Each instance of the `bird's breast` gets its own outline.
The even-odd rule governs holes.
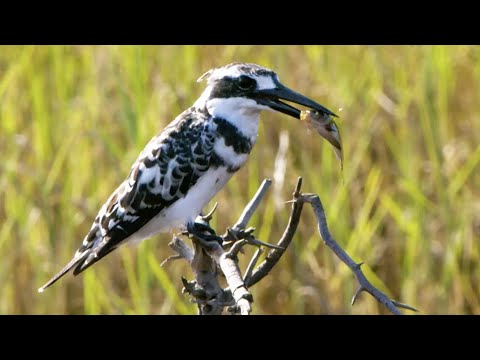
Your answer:
[[[230,119],[218,118],[214,118],[213,121],[215,129],[216,137],[210,162],[214,166],[218,167],[225,166],[229,172],[235,172],[245,163],[255,143],[258,134],[255,132],[246,136]]]
[[[224,138],[219,138],[215,143],[211,160],[211,166],[221,168],[225,168],[226,171],[230,173],[234,173],[242,167],[246,161],[248,157],[249,152],[237,152],[233,146],[227,145]]]

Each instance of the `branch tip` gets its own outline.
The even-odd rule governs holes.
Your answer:
[[[411,311],[418,312],[419,312],[419,310],[413,307],[406,304],[401,303],[394,300],[390,300],[396,307],[403,308]]]
[[[169,262],[175,260],[184,258],[181,255],[177,254],[174,255],[172,255],[166,258],[160,265],[162,267]]]
[[[301,189],[303,180],[302,177],[298,177],[297,184],[293,195],[296,199],[297,198],[299,197],[301,193]]]
[[[250,227],[246,229],[245,229],[243,233],[248,236],[249,235],[250,235],[255,231],[255,227]]]
[[[262,183],[254,196],[247,205],[244,210],[239,219],[233,227],[235,229],[244,229],[247,225],[260,203],[262,201],[272,182],[270,179],[265,179]]]
[[[364,292],[365,288],[362,286],[360,286],[357,290],[352,298],[351,305],[352,306],[353,306],[358,298],[358,297],[363,290]]]
[[[257,250],[252,257],[248,266],[245,272],[244,279],[243,279],[245,284],[249,284],[248,283],[252,274],[253,270],[256,265],[258,261],[258,260],[263,252],[263,248],[259,246]]]
[[[357,263],[355,266],[356,269],[359,270],[361,269],[361,266],[365,263],[363,262],[359,262],[361,263]]]
[[[249,237],[251,238],[247,239],[248,243],[252,245],[259,246],[257,247],[264,246],[271,249],[285,250],[285,248],[277,245],[267,243],[259,240],[253,237]]]
[[[247,242],[247,240],[243,239],[245,240],[242,240],[235,242],[227,253],[225,253],[225,256],[230,259],[235,259],[239,252],[242,248]]]
[[[203,216],[202,215],[202,219],[208,223],[210,222],[212,218],[215,211],[216,211],[218,204],[218,202],[216,202],[213,207],[210,211],[210,212]]]

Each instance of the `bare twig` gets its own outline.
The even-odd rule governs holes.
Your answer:
[[[409,310],[416,312],[420,311],[419,310],[413,307],[406,304],[401,303],[397,301],[390,299],[390,300],[395,306]]]
[[[270,251],[263,262],[256,268],[246,282],[247,287],[251,287],[264,278],[278,262],[291,242],[298,226],[303,206],[302,202],[293,201],[292,208],[287,226],[281,238],[276,245],[280,248]],[[299,196],[302,184],[302,178],[298,178],[297,185],[293,195],[295,200]]]
[[[175,260],[183,259],[184,258],[180,255],[176,254],[175,255],[171,255],[166,258],[160,265],[162,267],[169,262]]]
[[[264,261],[256,268],[251,277],[245,279],[248,287],[251,287],[265,277],[276,264],[290,243],[296,230],[303,207],[303,203],[307,202],[311,204],[317,218],[319,231],[327,246],[352,270],[360,285],[352,300],[352,306],[361,291],[366,291],[371,294],[374,298],[385,306],[394,314],[401,314],[397,307],[414,311],[418,311],[410,306],[391,300],[384,294],[370,283],[361,270],[362,263],[356,263],[350,257],[335,241],[329,232],[324,211],[318,195],[312,194],[301,194],[301,188],[302,182],[300,177],[297,183],[296,189],[293,195],[292,206],[289,222],[285,231],[277,245],[286,248],[283,250],[279,249],[271,250]]]
[[[397,315],[401,315],[401,312],[396,308],[399,307],[415,311],[419,311],[413,307],[390,300],[385,294],[376,288],[370,283],[361,270],[361,265],[364,263],[356,263],[340,246],[333,238],[329,231],[325,214],[322,204],[318,195],[314,194],[302,194],[298,199],[299,202],[305,202],[310,203],[317,219],[319,232],[325,243],[335,254],[338,258],[348,266],[354,274],[360,286],[351,300],[353,305],[357,297],[362,291],[366,291],[372,295],[376,300],[382,304],[391,312]]]
[[[178,255],[173,255],[167,258],[161,265],[162,266],[168,262],[168,261],[177,259],[182,258],[186,260],[190,263],[192,260],[194,256],[193,250],[183,241],[178,237],[177,236],[173,236],[173,238],[169,245],[177,254]]]
[[[247,240],[245,239],[235,242],[233,245],[230,249],[225,255],[226,256],[232,259],[236,258],[238,254],[243,247],[243,246],[247,244]]]
[[[210,211],[210,212],[205,215],[201,216],[202,220],[208,223],[213,217],[213,215],[217,208],[218,204],[218,202],[216,202],[213,207]]]
[[[236,223],[232,228],[236,230],[239,229],[245,229],[249,221],[253,215],[269,188],[272,182],[270,179],[265,179],[262,183],[257,192],[245,208],[242,214],[239,219]]]
[[[248,236],[246,239],[249,245],[262,246],[272,249],[284,250],[286,249],[280,246],[263,242],[259,240],[252,236]]]
[[[250,261],[248,266],[245,272],[244,278],[244,282],[247,284],[249,283],[253,270],[257,263],[260,257],[263,252],[263,250],[260,246],[255,253]]]

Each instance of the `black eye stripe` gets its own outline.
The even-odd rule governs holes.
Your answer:
[[[236,81],[236,85],[241,89],[244,90],[248,90],[252,89],[256,87],[256,81],[250,77],[245,75],[240,75]]]
[[[241,97],[247,96],[255,90],[257,86],[257,83],[255,79],[247,75],[241,75],[237,77],[229,76],[219,79],[214,82],[212,90],[209,97],[210,99],[216,98]]]

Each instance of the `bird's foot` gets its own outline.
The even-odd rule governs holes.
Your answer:
[[[208,249],[212,249],[220,244],[221,246],[223,242],[221,237],[217,236],[214,230],[207,223],[203,222],[196,221],[194,222],[188,222],[185,234],[190,235],[204,247]]]
[[[187,225],[187,230],[188,232],[196,235],[199,233],[208,235],[212,235],[216,236],[216,233],[214,229],[209,226],[208,222],[207,222],[200,220],[202,219],[196,218],[198,219],[193,222],[189,222]]]

